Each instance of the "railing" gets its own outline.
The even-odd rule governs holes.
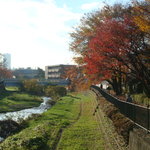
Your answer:
[[[91,90],[95,92],[97,95],[98,97],[101,94],[104,98],[113,104],[118,108],[119,108],[120,112],[130,119],[135,122],[136,125],[142,128],[148,130],[146,131],[150,132],[150,110],[149,106],[147,107],[136,105],[136,104],[123,101],[122,101],[115,97],[107,93],[107,92],[96,86],[92,85],[91,88]]]

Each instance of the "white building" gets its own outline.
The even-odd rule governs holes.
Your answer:
[[[62,64],[60,65],[46,66],[45,69],[45,79],[49,80],[51,82],[60,82],[65,80],[63,79],[62,76],[65,72],[65,69],[67,69],[74,66],[75,65],[64,65]]]
[[[2,55],[4,56],[4,62],[5,66],[7,69],[11,69],[11,54],[7,53],[6,53]]]
[[[106,89],[111,85],[108,83],[109,82],[105,80],[100,83],[101,84],[96,84],[96,86],[101,87],[104,89]]]

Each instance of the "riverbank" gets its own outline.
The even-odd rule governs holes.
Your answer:
[[[62,98],[50,109],[48,111],[37,117],[34,117],[34,120],[29,120],[26,124],[25,129],[18,133],[14,135],[7,138],[4,142],[0,144],[0,150],[28,150],[26,149],[35,150],[39,149],[44,150],[59,150],[59,149],[63,150],[70,149],[75,150],[73,149],[79,150],[83,149],[92,150],[94,147],[94,150],[101,150],[106,149],[108,143],[105,139],[103,133],[100,128],[100,124],[104,123],[97,121],[93,113],[95,106],[93,102],[96,98],[89,92],[83,92],[85,93],[78,94],[68,95]],[[110,122],[107,123],[110,125]],[[112,148],[113,150],[113,145]]]
[[[18,111],[23,109],[35,107],[39,106],[42,101],[44,101],[40,98],[42,97],[32,95],[25,93],[16,92],[6,91],[6,92],[0,95],[0,113],[11,112]]]
[[[57,139],[59,139],[59,136],[64,128],[76,120],[78,116],[80,109],[79,104],[80,106],[80,100],[79,98],[74,96],[68,95],[61,100],[56,103],[58,104],[55,105],[50,109],[48,111],[37,117],[34,117],[34,120],[31,120],[25,123],[26,125],[25,129],[18,133],[14,135],[9,137],[1,144],[0,145],[0,150],[14,150],[12,149],[19,150],[24,150],[28,149],[32,150],[36,150],[40,149],[45,150],[53,149],[57,143]]]

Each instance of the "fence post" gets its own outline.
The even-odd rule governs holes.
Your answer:
[[[149,130],[150,128],[149,129],[150,125],[150,114],[149,107],[149,103],[147,106],[147,115],[148,119],[147,122],[148,122],[147,126],[147,130]],[[148,131],[148,133],[149,133],[149,132]]]

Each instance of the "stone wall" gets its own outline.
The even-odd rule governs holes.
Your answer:
[[[129,150],[150,150],[150,133],[147,132],[142,130],[143,129],[135,129],[132,131],[130,131],[129,142]]]

